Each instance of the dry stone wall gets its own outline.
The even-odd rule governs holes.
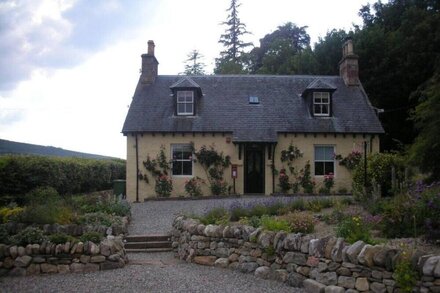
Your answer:
[[[0,276],[21,276],[54,273],[91,272],[101,270],[115,269],[124,267],[128,260],[121,237],[109,236],[98,244],[89,241],[85,242],[59,244],[55,244],[48,242],[43,242],[41,245],[37,244],[30,244],[26,246],[9,246],[4,244],[0,244]]]
[[[381,245],[368,245],[361,241],[349,245],[341,238],[330,237],[315,239],[309,235],[265,231],[248,226],[239,224],[231,226],[205,225],[194,219],[179,216],[174,220],[172,236],[173,246],[180,259],[204,265],[235,269],[245,273],[253,273],[258,277],[266,279],[275,279],[295,287],[303,287],[309,292],[400,292],[395,280],[396,276],[393,272],[394,267],[401,256],[401,250]],[[417,283],[417,291],[422,292],[440,292],[440,256],[430,255],[421,255],[416,253],[412,260],[419,270],[422,277]]]

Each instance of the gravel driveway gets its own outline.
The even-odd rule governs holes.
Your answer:
[[[305,292],[301,289],[290,287],[280,282],[256,278],[253,274],[245,274],[232,270],[198,265],[184,262],[174,258],[173,253],[129,253],[130,262],[125,268],[91,273],[58,274],[10,278],[12,277],[0,278],[0,292],[280,292]],[[228,207],[233,204],[244,204],[275,199],[249,197],[250,198],[210,200],[170,201],[155,201],[133,204],[132,209],[133,218],[129,230],[131,234],[159,233],[165,233],[170,230],[171,224],[175,215],[183,213],[203,213],[213,207]],[[275,200],[293,200],[290,198],[278,198]]]

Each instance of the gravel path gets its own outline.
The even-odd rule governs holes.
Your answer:
[[[298,199],[298,197],[276,197],[251,196],[247,197],[220,199],[189,200],[150,201],[139,203],[135,203],[131,204],[133,217],[132,222],[129,228],[129,234],[135,235],[137,234],[160,233],[165,233],[170,231],[172,226],[172,222],[176,215],[183,214],[202,214],[215,207],[224,207],[228,209],[231,205],[239,204],[244,205],[269,202],[275,202],[279,201],[286,202]],[[312,196],[307,196],[306,199],[310,199],[315,198]]]

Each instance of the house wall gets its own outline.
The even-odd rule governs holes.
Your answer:
[[[150,181],[148,185],[144,180],[139,180],[139,200],[142,201],[146,198],[155,197],[154,180],[143,164],[148,155],[154,159],[163,145],[168,161],[171,157],[171,145],[193,143],[197,151],[204,145],[209,146],[213,145],[215,149],[231,157],[231,163],[238,166],[238,177],[236,181],[236,192],[242,194],[244,189],[243,180],[243,165],[244,153],[243,149],[241,160],[238,159],[239,147],[226,139],[231,138],[231,134],[194,134],[190,133],[180,134],[167,134],[148,134],[138,135],[138,161],[140,173],[148,175]],[[312,175],[314,174],[314,145],[334,145],[336,154],[345,156],[353,150],[363,151],[362,143],[371,139],[373,152],[379,152],[379,139],[377,135],[372,138],[368,134],[364,137],[359,135],[309,134],[279,134],[278,143],[275,150],[275,168],[279,171],[282,167],[287,169],[287,165],[283,166],[280,160],[281,151],[287,149],[291,143],[299,148],[304,155],[293,162],[296,170],[302,169],[308,160],[310,162]],[[127,135],[127,199],[132,202],[136,200],[136,140],[134,135]],[[333,190],[344,188],[351,191],[351,175],[347,169],[335,162],[335,186]],[[268,160],[267,149],[265,155],[265,194],[271,194],[273,190],[271,165],[273,160]],[[173,190],[171,196],[187,196],[184,190],[185,181],[192,177],[172,177],[173,183]],[[205,180],[207,184],[201,185],[204,196],[210,194],[207,177],[204,170],[197,162],[193,164],[193,174]],[[224,178],[232,186],[231,171],[230,167],[225,169]],[[313,176],[317,186],[316,191],[322,186],[323,176]],[[278,184],[278,176],[275,176],[275,192],[279,191]]]

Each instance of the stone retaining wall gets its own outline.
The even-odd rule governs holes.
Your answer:
[[[211,225],[206,226],[195,220],[181,216],[174,219],[172,236],[173,246],[180,259],[199,264],[235,269],[245,273],[254,273],[257,277],[274,279],[285,282],[294,287],[303,287],[309,292],[399,292],[396,283],[393,269],[401,256],[401,250],[381,245],[372,246],[359,241],[351,245],[345,243],[343,238],[328,237],[320,239],[315,239],[309,235],[265,231],[244,225],[223,226]],[[440,256],[415,254],[412,260],[414,265],[418,268],[422,277],[417,284],[418,292],[440,292]]]
[[[30,244],[25,247],[21,246],[8,246],[0,243],[0,276],[21,276],[51,273],[90,272],[95,271],[113,269],[124,267],[128,260],[125,251],[123,242],[121,237],[109,236],[98,244],[88,241],[75,243],[55,244],[48,242],[43,242],[41,245],[37,244]]]

